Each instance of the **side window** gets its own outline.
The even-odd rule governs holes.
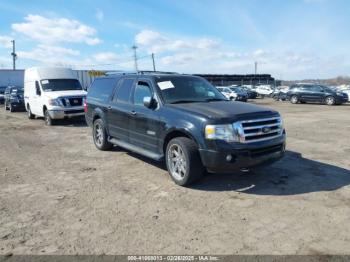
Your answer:
[[[111,95],[114,88],[118,79],[112,78],[96,78],[89,89],[88,96],[92,97],[100,101],[107,101],[110,96]]]
[[[130,96],[132,89],[134,81],[134,79],[123,79],[118,90],[116,94],[116,101],[119,102],[124,102],[128,103],[130,99]],[[115,102],[115,99],[114,100]]]
[[[36,95],[41,96],[41,92],[40,88],[39,83],[40,82],[36,81],[35,82]]]
[[[151,97],[152,95],[151,89],[148,83],[143,81],[139,81],[136,86],[135,88],[134,97],[134,104],[137,105],[143,105],[143,101],[144,97]]]

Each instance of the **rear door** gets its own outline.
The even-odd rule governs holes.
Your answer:
[[[113,97],[108,107],[107,120],[108,124],[109,134],[113,137],[121,140],[129,143],[129,120],[132,113],[133,107],[131,103],[131,95],[135,81],[135,78],[127,77],[120,80],[117,87]]]
[[[130,118],[130,143],[142,147],[142,148],[152,152],[159,153],[158,151],[160,132],[161,128],[161,124],[158,112],[157,107],[153,108],[148,108],[143,105],[143,101],[144,97],[154,97],[154,88],[152,84],[149,80],[140,78],[137,82],[134,89],[133,94],[133,98],[132,100],[133,104],[132,111],[133,113]]]

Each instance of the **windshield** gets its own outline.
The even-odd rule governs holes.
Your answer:
[[[42,80],[41,83],[42,87],[44,91],[59,91],[78,90],[82,90],[82,88],[80,82],[76,79],[51,79],[49,80]]]
[[[235,92],[244,92],[244,90],[242,88],[238,87],[231,87],[230,89]]]
[[[25,91],[21,88],[16,89],[18,88],[16,88],[12,88],[14,89],[11,89],[11,94],[23,94],[24,92]]]
[[[204,79],[198,77],[190,76],[164,76],[156,78],[156,82],[161,91],[161,94],[163,98],[165,103],[182,103],[199,102],[216,101],[220,101],[227,100],[217,89]]]

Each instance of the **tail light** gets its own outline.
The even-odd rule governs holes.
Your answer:
[[[88,110],[87,101],[85,97],[83,101],[84,108],[84,112],[87,113]]]

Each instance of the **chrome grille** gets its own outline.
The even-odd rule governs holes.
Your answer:
[[[272,139],[282,135],[283,129],[282,121],[281,117],[273,117],[271,118],[266,118],[240,121],[235,123],[235,127],[239,130],[240,142],[245,143],[249,143],[262,141]]]

